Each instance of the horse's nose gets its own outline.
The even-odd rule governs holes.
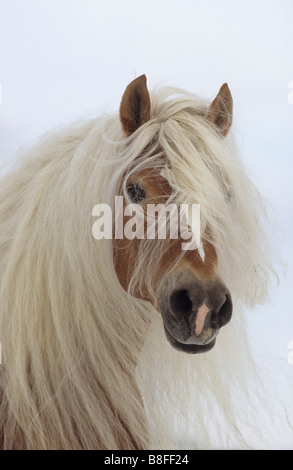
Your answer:
[[[189,282],[185,285],[181,285],[179,289],[175,288],[171,293],[169,299],[169,305],[170,311],[174,318],[179,321],[184,321],[188,323],[191,336],[200,336],[205,329],[217,330],[229,322],[232,315],[232,302],[230,293],[226,286],[219,280],[207,283],[199,282],[191,283]]]

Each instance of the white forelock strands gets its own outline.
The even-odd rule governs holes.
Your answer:
[[[246,337],[246,328],[241,309],[243,303],[251,306],[266,298],[271,269],[270,252],[264,230],[264,209],[260,195],[248,178],[236,153],[232,136],[222,137],[206,118],[208,103],[182,90],[165,88],[152,95],[151,119],[128,138],[124,136],[118,115],[104,117],[80,123],[48,135],[25,156],[14,170],[2,179],[0,189],[0,340],[2,345],[0,427],[0,440],[3,448],[48,449],[118,449],[122,444],[128,448],[171,448],[188,446],[194,448],[242,448],[253,446],[255,434],[260,434],[255,411],[265,404]],[[214,350],[202,355],[190,356],[174,350],[166,340],[160,314],[148,303],[130,296],[132,286],[144,277],[152,296],[157,286],[152,285],[153,274],[164,248],[164,239],[150,247],[147,240],[142,242],[129,294],[122,289],[114,270],[112,240],[95,240],[92,234],[92,207],[101,202],[114,205],[114,197],[122,189],[129,174],[140,169],[159,167],[163,162],[173,192],[171,199],[179,203],[200,203],[202,236],[209,236],[216,249],[220,276],[231,291],[234,305],[233,320],[220,332]],[[128,438],[135,435],[135,443]]]

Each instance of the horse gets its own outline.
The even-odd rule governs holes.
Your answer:
[[[148,90],[146,76],[142,75],[131,82],[123,93],[118,113],[81,120],[47,134],[22,156],[13,169],[2,177],[0,192],[0,338],[2,349],[0,372],[0,448],[5,449],[102,449],[239,448],[254,447],[253,435],[257,434],[256,397],[261,394],[248,339],[243,306],[251,307],[267,298],[271,273],[270,248],[264,228],[265,202],[249,177],[238,152],[232,130],[233,98],[226,82],[211,102],[179,88],[163,87],[152,92]],[[129,203],[144,208],[149,204],[200,204],[200,244],[188,250],[182,250],[182,237],[151,238],[93,236],[94,207],[101,202],[113,209],[116,196],[122,197],[124,209]],[[112,222],[124,225],[130,220],[130,213],[125,212]]]

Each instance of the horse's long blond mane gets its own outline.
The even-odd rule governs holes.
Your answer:
[[[259,194],[247,177],[230,136],[224,139],[211,127],[206,118],[207,103],[181,90],[163,89],[152,96],[151,119],[126,140],[117,116],[94,119],[48,135],[24,157],[17,167],[0,181],[0,340],[2,345],[0,425],[0,439],[3,448],[52,449],[73,449],[155,447],[159,448],[188,445],[205,448],[252,446],[254,441],[245,435],[245,429],[254,427],[253,405],[258,385],[248,378],[254,376],[240,303],[252,305],[266,297],[270,273],[269,252],[262,224],[263,206]],[[233,321],[220,332],[215,349],[205,355],[189,356],[172,349],[164,336],[160,315],[148,303],[133,298],[122,289],[114,272],[112,240],[95,240],[92,234],[92,208],[100,202],[112,204],[127,172],[158,164],[168,159],[166,173],[178,201],[201,203],[202,227],[208,228],[217,251],[220,274],[231,291],[234,302]],[[145,243],[144,259],[137,261],[137,273],[152,280],[153,258],[160,255],[161,242],[149,252]],[[148,418],[146,424],[142,401]]]

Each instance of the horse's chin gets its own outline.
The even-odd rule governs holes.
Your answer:
[[[215,345],[216,341],[216,335],[212,335],[211,339],[207,342],[204,344],[184,343],[179,341],[167,330],[165,326],[164,327],[165,333],[168,340],[171,345],[177,350],[184,352],[188,354],[197,354],[207,352],[211,350]]]

